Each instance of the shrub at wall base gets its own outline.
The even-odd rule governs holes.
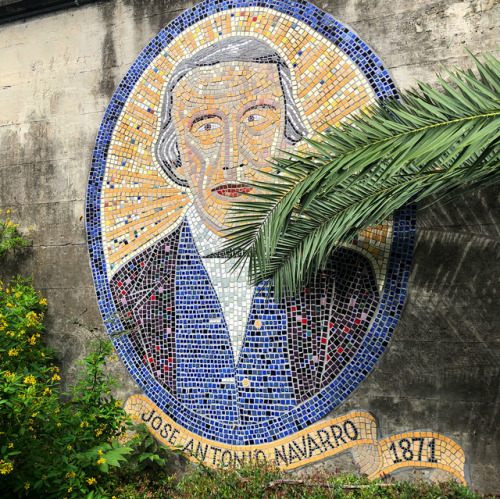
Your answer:
[[[116,383],[104,373],[102,368],[112,351],[111,343],[100,340],[91,345],[93,351],[81,361],[82,370],[78,384],[72,389],[67,402],[60,402],[59,377],[54,352],[44,345],[44,327],[42,322],[47,303],[33,288],[30,280],[19,278],[0,287],[0,470],[2,476],[0,483],[0,496],[77,497],[92,493],[95,498],[100,496],[105,475],[120,465],[133,450],[133,446],[121,444],[130,422],[119,401],[114,399],[109,391]]]

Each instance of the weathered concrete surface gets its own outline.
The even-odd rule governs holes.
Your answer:
[[[60,353],[65,383],[71,382],[93,333],[66,322],[76,317],[103,334],[89,266],[84,225],[84,205],[87,180],[95,137],[105,109],[114,90],[143,47],[169,21],[194,3],[185,1],[121,0],[97,3],[4,25],[0,31],[0,209],[11,208],[14,218],[25,228],[32,226],[33,247],[1,264],[0,275],[33,274],[35,283],[48,299],[50,343]],[[500,491],[499,407],[500,361],[498,298],[499,217],[497,188],[487,188],[445,207],[432,207],[420,213],[417,246],[406,307],[387,354],[353,396],[334,413],[339,415],[353,409],[369,409],[378,418],[383,435],[422,428],[443,432],[462,444],[470,456],[472,486],[482,491]],[[454,2],[450,0],[410,2],[403,0],[330,0],[317,5],[357,31],[384,61],[401,87],[411,86],[415,78],[432,83],[441,63],[463,67],[469,65],[462,44],[477,54],[498,44],[500,6],[493,1]],[[137,393],[136,385],[119,362],[110,369],[122,381],[121,397]]]
[[[419,212],[417,243],[405,309],[391,341],[391,345],[379,365],[348,401],[337,410],[338,414],[360,407],[367,407],[378,419],[383,436],[401,431],[405,428],[432,429],[457,440],[468,453],[473,486],[483,491],[499,491],[499,457],[500,318],[498,314],[500,237],[500,214],[498,208],[500,190],[497,186],[472,193],[446,206],[438,205]]]

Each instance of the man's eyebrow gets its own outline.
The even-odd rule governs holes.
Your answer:
[[[277,110],[279,107],[279,105],[278,104],[270,103],[262,103],[260,104],[256,104],[251,106],[244,111],[243,114],[245,114],[249,111],[256,109],[264,108],[268,108]]]
[[[220,119],[220,118],[217,114],[213,113],[207,113],[209,114],[204,114],[195,118],[192,122],[190,122],[188,126],[188,130],[191,131],[193,126],[198,122],[204,120],[208,118],[216,118]]]

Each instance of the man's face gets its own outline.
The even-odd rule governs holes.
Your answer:
[[[240,182],[266,179],[261,172],[270,170],[268,160],[277,155],[279,149],[285,149],[284,134],[284,99],[276,65],[238,62],[227,62],[208,67],[198,68],[187,74],[174,89],[172,116],[175,124],[183,174],[188,182],[195,205],[201,217],[212,230],[221,233],[230,225],[227,220],[229,204],[238,198],[244,200],[249,189]]]

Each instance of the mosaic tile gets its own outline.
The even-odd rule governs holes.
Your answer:
[[[219,254],[228,224],[228,206],[249,192],[242,181],[263,179],[272,157],[306,150],[304,139],[335,125],[379,100],[398,94],[387,70],[370,48],[350,29],[309,3],[285,1],[209,1],[195,5],[166,26],[139,55],[111,99],[98,133],[87,192],[87,228],[92,271],[100,310],[119,355],[146,396],[172,423],[151,416],[150,426],[188,446],[189,439],[166,428],[174,424],[200,439],[230,446],[249,446],[268,456],[267,444],[291,437],[316,423],[349,396],[377,363],[387,346],[403,306],[414,242],[415,208],[412,204],[396,212],[379,226],[368,229],[332,254],[326,269],[295,297],[279,302],[268,285],[248,286],[245,268],[239,276],[230,272],[233,263]],[[310,449],[304,458],[299,447],[287,451],[288,458],[312,459]],[[222,449],[219,459],[237,459]],[[218,450],[207,451],[216,462]],[[368,441],[364,456],[372,452]]]

